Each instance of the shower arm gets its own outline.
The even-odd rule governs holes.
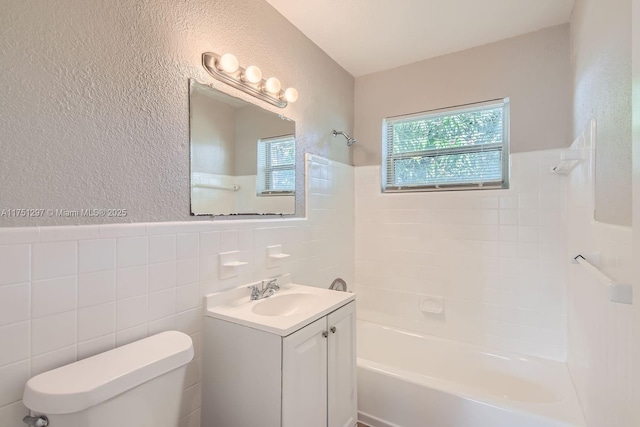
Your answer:
[[[343,131],[339,131],[333,130],[332,133],[334,137],[338,137],[336,136],[340,135],[344,136],[347,140],[347,145],[350,146],[356,143],[357,142],[355,138],[351,138],[347,133]]]

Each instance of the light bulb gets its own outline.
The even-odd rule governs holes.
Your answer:
[[[296,102],[298,98],[298,92],[295,88],[291,87],[285,90],[284,94],[284,98],[287,102],[292,103]]]
[[[243,80],[247,81],[254,84],[260,82],[262,79],[262,73],[260,69],[256,66],[251,66],[247,67],[243,74]]]
[[[223,55],[222,55],[218,61],[218,68],[223,71],[230,74],[234,73],[238,70],[239,66],[238,59],[233,55],[228,53]]]
[[[267,79],[264,86],[265,91],[273,94],[277,94],[281,89],[281,85],[280,81],[276,78],[272,77]]]

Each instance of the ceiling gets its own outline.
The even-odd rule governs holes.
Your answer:
[[[575,0],[266,0],[339,64],[355,77],[393,68],[429,58],[463,50],[560,24],[569,22]]]

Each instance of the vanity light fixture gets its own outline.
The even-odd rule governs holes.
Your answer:
[[[264,91],[265,91],[271,94],[279,94],[281,90],[281,84],[280,82],[277,78],[273,77],[269,77],[264,84]]]
[[[228,53],[221,56],[217,64],[216,65],[219,70],[227,73],[232,74],[236,72],[239,68],[239,64],[237,58],[233,55]]]
[[[260,69],[256,66],[250,66],[243,72],[242,77],[243,81],[247,81],[247,82],[256,84],[262,81],[262,73]]]
[[[202,62],[205,69],[211,76],[230,85],[235,88],[243,91],[280,108],[284,108],[290,103],[296,102],[298,98],[298,91],[294,88],[282,89],[281,83],[277,78],[273,77],[263,79],[262,72],[258,67],[252,65],[245,68],[240,66],[237,59],[234,55],[227,53],[221,56],[214,53],[208,52],[202,54]]]

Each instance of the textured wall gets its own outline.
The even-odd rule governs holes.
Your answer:
[[[242,65],[257,64],[265,74],[277,76],[284,84],[299,89],[300,101],[284,110],[269,108],[295,119],[299,133],[298,161],[302,164],[304,150],[344,162],[351,160],[348,148],[330,135],[332,128],[351,130],[353,117],[353,78],[263,0],[190,0],[179,2],[168,0],[62,1],[4,0],[0,22],[0,208],[127,208],[130,214],[125,219],[0,218],[0,226],[185,220],[189,218],[188,82],[189,76],[252,102],[259,102],[213,80],[200,66],[203,51],[234,52]],[[302,170],[298,178],[298,194],[304,195]],[[304,204],[301,196],[297,202],[297,215],[303,215]]]
[[[571,71],[569,57],[569,25],[562,25],[457,53],[427,60],[391,70],[357,78],[355,93],[355,135],[359,142],[354,147],[354,161],[357,166],[379,164],[381,160],[381,131],[383,118],[404,114],[505,97],[511,97],[511,152],[519,152],[564,147],[571,143]]]
[[[620,225],[631,225],[631,0],[579,0],[574,10],[571,26],[572,56],[574,85],[573,133],[575,137],[583,130],[591,118],[597,119],[596,182],[596,219],[603,222]]]

